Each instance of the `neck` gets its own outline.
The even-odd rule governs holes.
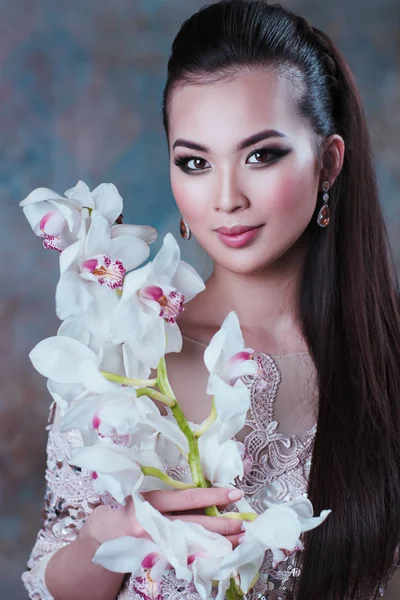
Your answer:
[[[201,319],[217,329],[231,310],[237,313],[245,340],[262,339],[267,347],[274,348],[279,352],[307,350],[298,322],[298,289],[299,277],[303,263],[306,249],[304,242],[300,239],[285,255],[261,271],[244,274],[230,271],[216,263],[214,272],[207,282],[205,291],[198,296],[198,307]]]

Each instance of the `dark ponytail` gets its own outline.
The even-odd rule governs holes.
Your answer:
[[[390,575],[400,537],[400,336],[399,289],[378,196],[366,120],[356,85],[346,62],[329,37],[280,5],[268,5],[264,0],[228,0],[206,6],[185,22],[174,40],[163,101],[164,126],[168,137],[168,107],[174,88],[186,82],[204,82],[223,77],[250,65],[272,68],[280,75],[292,77],[300,113],[308,119],[319,152],[325,137],[337,133],[345,140],[344,165],[330,192],[331,220],[326,230],[316,224],[318,205],[308,227],[310,242],[302,273],[298,309],[298,318],[317,370],[319,387],[319,411],[309,484],[309,496],[317,512],[327,507],[334,511],[325,524],[305,535],[305,549],[301,556],[301,573],[294,594],[296,600],[374,599]]]

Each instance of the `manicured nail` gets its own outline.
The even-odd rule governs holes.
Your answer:
[[[245,538],[245,534],[243,535],[241,535],[238,539],[238,544],[240,544],[244,542]]]
[[[244,493],[242,490],[236,489],[234,490],[232,490],[228,495],[229,499],[233,501],[236,501],[244,497]]]

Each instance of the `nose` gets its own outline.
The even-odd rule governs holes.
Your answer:
[[[218,176],[217,180],[213,205],[214,209],[219,212],[224,212],[231,213],[245,209],[249,206],[249,201],[240,185],[235,168],[228,168],[221,171]]]

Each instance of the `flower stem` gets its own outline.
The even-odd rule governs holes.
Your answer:
[[[164,356],[159,363],[157,371],[157,384],[162,393],[171,400],[170,408],[179,427],[186,437],[189,445],[189,452],[188,459],[194,484],[198,487],[207,488],[208,485],[202,470],[198,444],[198,440],[195,436],[182,410],[177,401],[168,379],[165,358]],[[219,512],[216,506],[212,506],[204,509],[207,516],[219,516]]]
[[[233,577],[230,580],[230,586],[226,592],[226,596],[225,596],[227,600],[237,600],[243,598],[243,594],[237,585]]]
[[[226,518],[230,518],[240,520],[249,521],[249,522],[253,521],[257,518],[257,514],[252,512],[225,512],[227,513],[223,513],[219,516]]]
[[[168,485],[176,489],[182,490],[187,489],[195,488],[198,487],[194,484],[180,482],[167,475],[166,473],[157,468],[151,467],[141,466],[142,474],[156,477]]]
[[[212,406],[210,414],[208,417],[198,429],[194,432],[194,437],[198,438],[204,434],[211,426],[213,424],[217,417],[217,413],[215,407],[214,397],[213,396],[212,402]]]
[[[155,400],[157,400],[171,408],[171,410],[174,405],[174,401],[168,397],[164,394],[154,389],[144,387],[136,389],[136,393],[137,397],[143,396],[147,396]]]
[[[99,372],[108,380],[113,382],[120,383],[125,385],[134,387],[137,386],[155,386],[158,381],[155,379],[149,379],[147,380],[127,378],[128,377],[118,375],[116,374],[103,371]]]

